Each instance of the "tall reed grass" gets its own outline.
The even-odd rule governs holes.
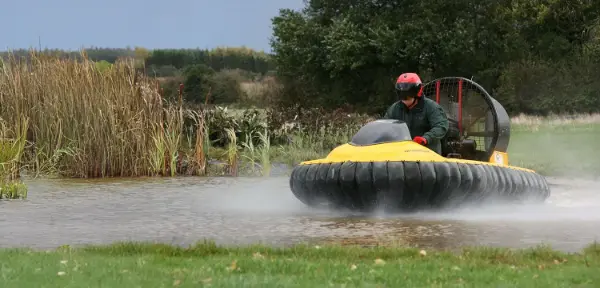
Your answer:
[[[249,158],[241,156],[258,152],[253,158],[261,163],[258,167],[263,175],[270,175],[271,163],[284,155],[285,146],[292,146],[297,150],[297,135],[315,130],[314,124],[299,123],[294,131],[280,128],[289,124],[290,114],[278,111],[277,117],[268,118],[266,110],[237,112],[207,105],[193,108],[185,108],[180,96],[180,103],[166,103],[160,95],[157,80],[139,73],[132,59],[123,59],[112,65],[101,69],[82,52],[82,60],[55,58],[32,51],[28,61],[12,56],[0,63],[0,116],[8,126],[13,127],[25,119],[29,119],[24,139],[29,143],[22,156],[28,172],[33,175],[55,174],[70,177],[92,177],[171,176],[179,174],[194,175],[206,175],[210,160],[222,160],[227,167],[227,175],[239,175],[240,161]],[[317,150],[323,153],[334,144],[321,145]],[[312,139],[307,149],[315,150],[314,144],[324,142]],[[295,157],[296,161],[309,160],[304,157]],[[338,134],[327,132],[328,137]],[[336,141],[342,143],[348,139]],[[276,118],[283,121],[272,121]]]
[[[54,58],[32,52],[29,63],[13,57],[1,63],[0,84],[0,117],[12,124],[26,116],[30,124],[27,135],[34,148],[28,156],[35,173],[55,173],[75,177],[134,176],[173,173],[174,160],[177,156],[183,122],[180,109],[163,105],[154,80],[137,73],[132,60],[122,60],[107,69],[99,70],[93,62],[86,59],[82,61]]]

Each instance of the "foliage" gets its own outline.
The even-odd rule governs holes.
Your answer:
[[[97,69],[101,72],[107,71],[108,70],[112,68],[112,64],[106,61],[106,60],[102,60],[95,63],[96,69]]]
[[[257,81],[243,81],[240,85],[243,92],[240,102],[246,105],[265,108],[268,107],[272,107],[282,98],[283,88],[274,76],[269,76]]]
[[[194,104],[204,103],[208,99],[208,104],[230,104],[235,103],[241,99],[243,95],[241,84],[243,80],[241,76],[234,71],[228,70],[224,70],[217,72],[202,64],[187,66],[184,73],[184,97],[187,102]],[[173,98],[172,96],[168,98]]]
[[[175,67],[176,66],[170,65],[157,66],[155,65],[149,65],[146,69],[146,73],[151,76],[158,77],[173,77],[180,76],[183,72]]]
[[[211,78],[215,71],[211,68],[203,64],[197,64],[186,67],[183,74],[185,79],[183,91],[185,95],[185,100],[194,103],[201,103],[205,101],[206,95],[210,92],[212,84]]]
[[[539,59],[550,61],[579,59],[584,50],[599,43],[596,35],[600,17],[600,2],[588,0],[580,1],[556,0],[540,1],[512,0],[475,2],[466,0],[452,1],[429,0],[419,1],[367,1],[311,0],[302,11],[282,9],[277,17],[273,18],[274,35],[272,44],[278,75],[285,88],[285,97],[280,104],[287,106],[293,103],[334,109],[346,103],[373,112],[382,112],[393,100],[393,81],[402,72],[413,71],[421,74],[424,80],[445,76],[460,76],[472,78],[491,91],[495,91],[503,74],[510,74],[516,63],[536,65]],[[544,111],[556,111],[563,98],[549,98],[553,105],[545,105]],[[597,97],[599,91],[586,87],[588,93]],[[529,86],[538,85],[533,80],[522,84]],[[581,100],[580,104],[596,103],[591,100]],[[577,104],[573,110],[588,108]],[[544,73],[541,77],[553,76]]]
[[[578,57],[573,59],[547,60],[526,60],[512,63],[504,70],[499,79],[500,86],[496,91],[496,97],[508,111],[515,113],[523,113],[537,115],[546,115],[550,113],[564,114],[585,113],[597,112],[600,105],[600,81],[596,78],[600,73],[600,58],[592,59],[588,57]]]
[[[0,199],[14,199],[27,197],[27,187],[20,179],[20,170],[27,140],[26,137],[29,126],[29,120],[25,117],[13,117],[10,124],[0,116]]]
[[[152,51],[146,60],[146,66],[156,65],[157,67],[171,65],[178,69],[181,69],[187,66],[199,64],[203,64],[217,71],[225,69],[240,69],[260,73],[265,73],[273,68],[270,63],[270,56],[263,52],[259,52],[243,47],[235,48],[218,48],[211,50],[189,49],[158,49]]]
[[[106,48],[90,47],[85,49],[88,59],[94,61],[106,61],[113,64],[119,59],[128,58],[135,59],[145,66],[145,73],[151,75],[155,75],[156,71],[163,71],[157,76],[162,77],[174,69],[180,71],[188,66],[202,64],[207,66],[216,71],[227,69],[240,69],[255,73],[264,74],[275,69],[271,59],[271,55],[261,51],[256,51],[246,47],[220,47],[213,49],[159,49],[149,50],[143,47],[125,48]],[[76,59],[81,60],[82,56],[80,51],[68,51],[56,49],[45,49],[37,53],[54,56],[64,59]],[[0,57],[6,58],[10,55],[19,57],[28,58],[30,54],[28,50],[24,49],[20,49],[12,51],[0,53]]]
[[[223,70],[211,76],[212,87],[211,92],[211,97],[209,103],[222,105],[235,103],[241,100],[243,92],[240,85],[242,81],[241,77],[233,71],[227,70]]]

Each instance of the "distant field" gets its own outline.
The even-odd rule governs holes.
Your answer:
[[[600,115],[592,115],[590,116],[579,116],[571,118],[561,117],[542,118],[530,117],[517,117],[513,119],[511,138],[509,148],[510,164],[534,169],[545,175],[578,177],[587,178],[600,176],[600,128]]]

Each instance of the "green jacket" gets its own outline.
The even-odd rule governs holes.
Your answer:
[[[420,136],[426,139],[428,148],[441,155],[441,139],[445,137],[449,127],[449,122],[445,113],[441,106],[434,101],[422,96],[416,106],[409,110],[403,102],[398,101],[391,105],[386,112],[383,118],[401,120],[406,122],[412,137]]]

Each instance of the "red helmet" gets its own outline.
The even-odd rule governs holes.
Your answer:
[[[423,85],[421,80],[419,76],[415,73],[402,73],[397,79],[395,86],[396,92],[398,96],[401,100],[404,99],[421,97],[423,92]]]

